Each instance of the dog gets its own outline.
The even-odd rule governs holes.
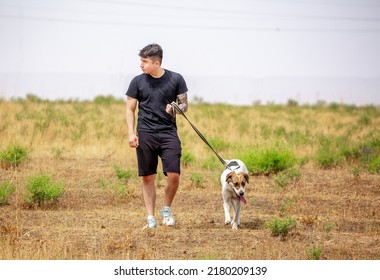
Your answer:
[[[232,224],[232,229],[236,230],[240,224],[240,217],[241,205],[242,203],[246,204],[247,202],[244,196],[245,194],[245,187],[249,182],[249,173],[245,164],[241,160],[235,159],[230,160],[225,160],[227,164],[225,169],[221,175],[220,179],[222,187],[222,192],[223,204],[225,216],[225,225]],[[230,212],[230,208],[231,204],[233,207],[233,219],[231,220]]]

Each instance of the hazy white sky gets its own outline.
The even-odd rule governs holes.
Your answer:
[[[380,1],[360,0],[188,0],[181,1],[167,0],[156,1],[150,0],[81,0],[0,0],[0,71],[45,72],[78,72],[139,73],[137,52],[146,44],[157,41],[164,49],[164,66],[186,74],[267,76],[380,76]]]
[[[138,51],[147,44],[154,42],[161,44],[164,50],[163,66],[186,76],[244,76],[253,78],[305,76],[379,78],[380,71],[380,0],[160,0],[11,0],[0,0],[0,72],[99,73],[122,75],[135,75],[140,73]]]

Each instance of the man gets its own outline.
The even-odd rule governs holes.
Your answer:
[[[179,107],[185,112],[188,107],[186,82],[180,74],[168,70],[161,67],[163,55],[163,49],[158,44],[150,44],[142,49],[139,54],[141,62],[140,66],[143,73],[135,77],[131,82],[127,91],[126,118],[128,133],[129,146],[136,149],[138,164],[138,172],[142,179],[143,196],[147,214],[147,228],[156,228],[157,224],[155,217],[156,192],[155,181],[157,172],[158,158],[161,157],[163,171],[167,178],[167,184],[165,188],[164,202],[161,212],[164,225],[174,226],[175,222],[172,211],[171,206],[179,185],[180,173],[181,143],[177,133],[177,128],[175,118],[175,110],[170,103],[177,102]],[[135,112],[138,103],[138,120],[136,133],[134,129],[135,123]]]

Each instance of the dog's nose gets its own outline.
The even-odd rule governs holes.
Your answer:
[[[242,191],[239,191],[239,195],[242,196],[244,195],[244,191],[240,190]]]

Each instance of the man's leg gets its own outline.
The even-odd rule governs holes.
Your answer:
[[[148,215],[154,216],[155,210],[156,194],[155,181],[156,174],[151,174],[153,175],[143,176],[142,179],[143,197],[148,216],[150,216]]]
[[[173,201],[179,186],[179,180],[180,176],[178,173],[168,172],[167,173],[167,185],[165,189],[165,195],[164,202],[164,206],[171,207],[171,205]]]

